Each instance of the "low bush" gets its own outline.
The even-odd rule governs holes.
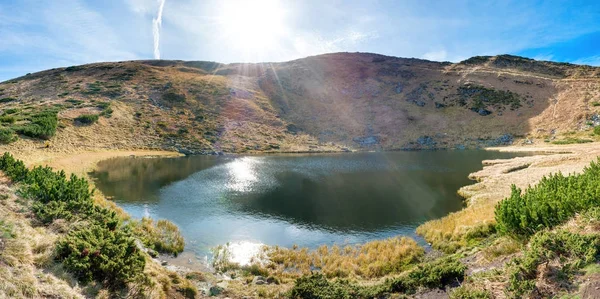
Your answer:
[[[0,169],[15,182],[21,182],[21,193],[32,200],[32,210],[40,221],[47,224],[57,219],[64,219],[85,221],[85,225],[75,229],[59,241],[57,247],[57,259],[64,263],[65,268],[76,276],[81,282],[86,283],[95,280],[113,288],[120,288],[143,272],[145,263],[144,257],[135,244],[133,236],[129,230],[123,228],[120,219],[114,211],[96,205],[92,197],[93,193],[85,179],[72,175],[68,179],[64,171],[54,172],[50,167],[36,167],[29,171],[22,161],[14,159],[9,153],[5,153],[0,159]]]
[[[5,103],[12,102],[18,100],[15,98],[9,97],[5,97],[0,99],[0,103]]]
[[[594,127],[593,131],[594,133],[594,135],[600,135],[600,126],[595,126],[597,127]]]
[[[574,174],[570,176],[564,176],[560,173],[545,177],[534,187],[529,187],[524,193],[513,185],[511,196],[503,200],[496,206],[495,215],[498,231],[515,236],[528,236],[545,228],[550,228],[562,223],[572,217],[577,213],[583,211],[600,204],[600,159],[599,162],[593,162],[584,169],[582,174]]]
[[[8,128],[0,128],[0,143],[4,144],[8,144],[13,142],[17,140],[18,138],[12,129]]]
[[[89,125],[94,123],[98,121],[99,117],[99,115],[97,114],[84,114],[79,116],[74,119],[76,123],[77,122],[85,125]]]
[[[64,263],[66,269],[75,275],[81,282],[85,283],[95,280],[101,282],[112,288],[120,288],[143,272],[145,265],[145,259],[136,246],[133,238],[124,232],[117,230],[110,230],[105,227],[94,225],[74,230],[58,242],[57,249],[57,258]]]
[[[313,274],[313,275],[301,277],[297,279],[293,288],[289,291],[288,296],[292,298],[330,299],[335,299],[339,298],[342,299],[359,298],[359,288],[344,280],[333,281],[331,282],[326,279],[322,274]]]
[[[463,281],[464,273],[467,268],[464,264],[454,257],[445,257],[426,263],[418,265],[416,269],[413,270],[409,273],[407,278],[401,278],[394,283],[392,283],[392,289],[396,289],[400,291],[411,292],[415,290],[419,287],[434,288],[441,288],[451,284],[457,284]]]
[[[509,283],[508,290],[513,293],[514,297],[526,297],[526,295],[536,288],[536,280],[539,276],[539,266],[543,264],[547,265],[551,264],[556,268],[560,274],[556,278],[566,278],[567,280],[578,270],[595,261],[599,252],[600,246],[600,237],[597,235],[585,235],[573,233],[567,231],[549,232],[545,231],[538,233],[531,238],[529,248],[524,252],[522,257],[517,258],[512,261],[508,268],[509,278]],[[563,282],[557,285],[565,285]],[[544,277],[550,277],[545,274]]]
[[[5,109],[4,112],[6,115],[15,114],[21,111],[19,110],[21,109],[15,108],[8,108],[10,109]]]
[[[26,178],[29,171],[25,165],[21,160],[16,160],[10,153],[6,152],[0,158],[0,170],[4,171],[5,175],[7,175],[11,180],[16,181],[21,181]]]
[[[12,124],[16,122],[16,118],[14,116],[10,115],[2,115],[4,116],[0,116],[0,122],[5,123],[7,123]]]
[[[55,135],[58,124],[57,112],[52,110],[48,110],[31,116],[31,123],[21,126],[16,129],[17,132],[26,136],[43,139],[49,139]]]

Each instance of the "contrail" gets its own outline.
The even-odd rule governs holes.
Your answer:
[[[154,58],[156,59],[160,59],[160,52],[159,48],[160,36],[160,29],[162,25],[162,15],[165,2],[165,0],[159,0],[160,2],[158,13],[156,18],[153,18],[153,26],[154,48]]]

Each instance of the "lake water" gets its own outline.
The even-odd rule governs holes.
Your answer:
[[[467,177],[470,173],[482,168],[481,160],[487,159],[516,157],[516,154],[484,151],[419,151],[415,152],[245,156],[195,156],[176,158],[119,158],[103,161],[92,175],[99,189],[135,217],[149,216],[155,219],[167,219],[179,225],[186,240],[186,250],[202,256],[209,254],[210,248],[230,242],[234,244],[264,244],[290,247],[294,245],[314,247],[324,244],[352,244],[399,235],[415,236],[415,228],[425,221],[441,217],[462,208],[464,202],[455,192],[462,186],[472,183]]]

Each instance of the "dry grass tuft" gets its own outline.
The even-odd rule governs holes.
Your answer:
[[[265,254],[269,262],[265,267],[272,273],[280,277],[295,277],[306,274],[316,270],[321,272],[328,277],[352,277],[373,278],[382,277],[389,274],[402,272],[412,264],[420,260],[424,253],[423,249],[412,239],[404,237],[396,237],[383,240],[373,241],[361,245],[340,247],[336,245],[329,247],[325,245],[315,250],[310,250],[306,248],[294,248],[290,249],[277,247],[266,249]]]

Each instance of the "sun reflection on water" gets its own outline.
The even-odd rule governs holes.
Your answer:
[[[229,175],[229,178],[227,184],[227,188],[233,191],[240,192],[247,192],[252,190],[252,185],[257,182],[258,182],[258,178],[256,174],[256,167],[261,163],[259,159],[254,157],[243,157],[226,164],[225,166]]]

